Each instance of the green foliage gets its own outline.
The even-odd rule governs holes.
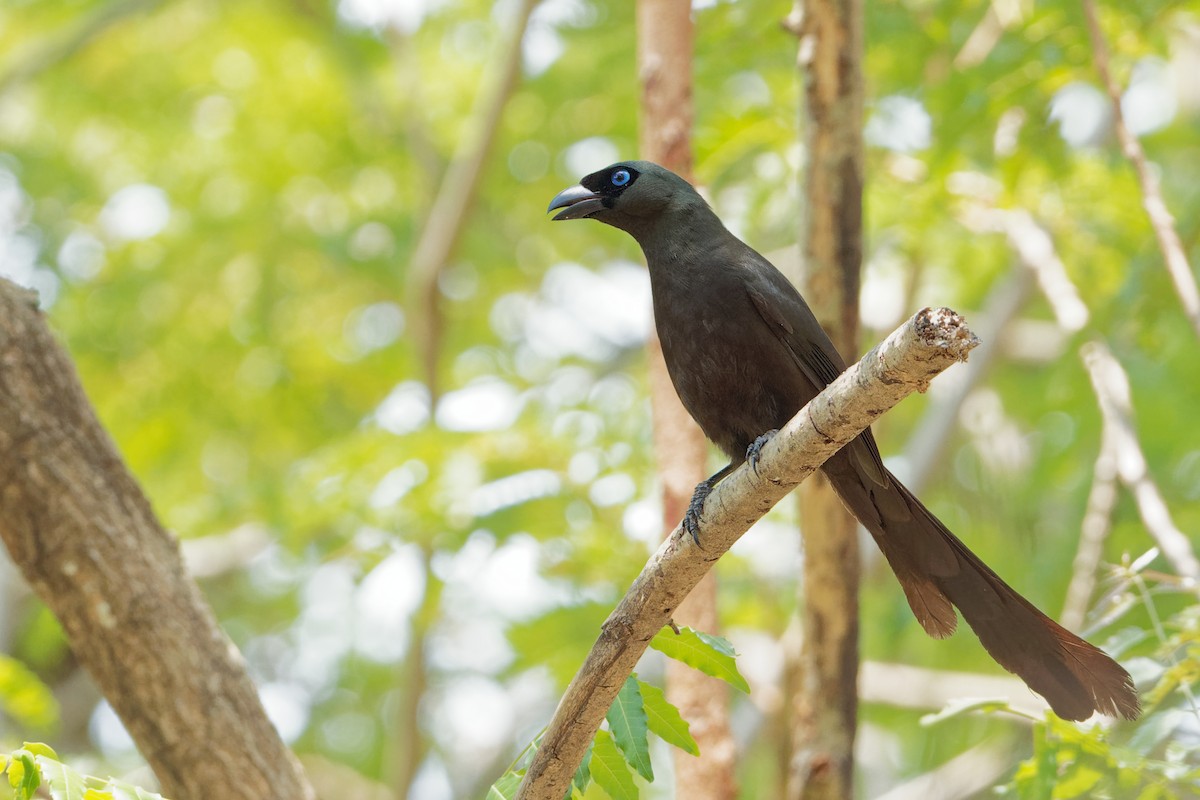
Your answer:
[[[1111,649],[1126,652],[1152,642],[1153,653],[1127,660],[1143,687],[1144,716],[1135,724],[1095,725],[1065,722],[1050,714],[1034,728],[1032,756],[1020,765],[1004,793],[1024,800],[1092,798],[1182,800],[1200,795],[1200,753],[1184,740],[1192,736],[1184,730],[1200,725],[1200,709],[1191,688],[1200,674],[1200,624],[1196,606],[1188,607],[1163,623],[1163,638],[1156,642],[1143,635],[1122,635]],[[1141,600],[1150,606],[1152,597],[1146,592]]]
[[[1181,800],[1195,796],[1200,789],[1200,766],[1186,764],[1182,753],[1175,751],[1169,761],[1151,758],[1129,747],[1115,744],[1101,725],[1089,729],[1048,716],[1046,722],[1035,729],[1033,741],[1034,755],[1019,767],[1010,788],[1012,795],[1027,800],[1046,798],[1065,800],[1077,798],[1100,798],[1150,800]],[[1155,726],[1156,713],[1143,726]]]
[[[7,755],[0,756],[0,772],[7,770],[8,780],[13,790],[14,800],[32,800],[41,788],[53,800],[165,800],[160,795],[112,778],[102,779],[81,774],[59,760],[57,754],[46,744],[26,742],[23,747]]]
[[[664,741],[694,756],[700,756],[700,751],[678,709],[666,699],[663,690],[639,680],[635,673],[627,678],[606,714],[608,729],[598,730],[573,780],[572,792],[584,793],[593,779],[613,800],[639,797],[634,774],[650,782],[655,779],[650,759],[648,732],[652,732]],[[732,645],[725,639],[683,627],[676,633],[667,627],[650,643],[651,647],[711,676],[721,678],[749,693],[749,686],[737,670]],[[530,756],[540,744],[540,736],[490,789],[489,797],[506,798],[518,786],[526,768],[525,757]],[[663,636],[675,637],[671,641],[659,642]]]
[[[650,762],[647,713],[644,707],[643,698],[637,678],[632,674],[626,680],[606,714],[609,730],[628,764],[647,781],[654,781],[653,770]]]
[[[522,773],[511,772],[506,773],[491,786],[485,800],[510,800],[514,798],[522,780]]]
[[[452,796],[480,797],[576,670],[601,622],[661,534],[639,330],[599,322],[646,305],[635,244],[601,225],[549,223],[546,201],[608,154],[634,156],[639,123],[633,3],[622,0],[541,3],[533,37],[563,48],[543,69],[528,60],[501,121],[464,233],[441,279],[440,398],[430,398],[412,334],[419,310],[405,296],[406,272],[436,191],[463,136],[507,18],[484,1],[401,4],[413,16],[391,28],[353,22],[344,3],[181,1],[151,5],[78,1],[0,3],[0,271],[37,284],[103,422],[168,527],[185,540],[252,528],[266,533],[271,547],[203,585],[258,681],[288,704],[293,746],[383,783],[395,779],[395,753],[415,741],[422,775],[443,776]],[[1200,406],[1195,345],[1148,225],[1132,170],[1105,128],[1081,147],[1064,142],[1054,104],[1065,87],[1097,88],[1087,33],[1074,0],[1014,4],[997,29],[987,5],[954,0],[901,0],[865,4],[867,123],[874,133],[867,154],[863,348],[922,305],[952,305],[978,324],[994,293],[1017,273],[1006,235],[978,223],[979,210],[1027,210],[1047,231],[1090,316],[1079,332],[1056,329],[1050,304],[1035,290],[1000,340],[999,355],[956,429],[921,498],[1003,577],[1053,615],[1062,604],[1100,438],[1100,416],[1077,350],[1089,338],[1103,338],[1129,373],[1148,468],[1181,531],[1200,531],[1200,446],[1180,415]],[[794,188],[804,165],[795,38],[777,24],[790,3],[745,0],[699,5],[696,15],[695,172],[723,220],[766,253],[794,244],[800,214]],[[0,646],[0,701],[19,741],[67,719],[82,742],[89,709],[56,711],[39,682],[55,689],[78,668],[55,621],[28,596],[15,599]],[[785,507],[721,562],[721,610],[731,641],[779,639],[796,607],[795,535]],[[861,715],[896,756],[861,768],[888,783],[932,769],[977,742],[998,742],[1012,763],[1029,754],[1029,733],[1005,714],[957,714],[934,726],[918,726],[921,711],[868,704]],[[876,558],[863,581],[863,657],[961,671],[1000,672],[968,632],[932,643],[913,620],[894,581]],[[1114,729],[1106,745],[1166,758],[1183,687],[1196,678],[1189,640],[1166,660],[1156,636],[1132,642],[1120,656],[1148,690],[1146,722]],[[1184,70],[1193,56],[1192,24],[1177,3],[1107,3],[1100,6],[1120,84],[1158,58]],[[1193,265],[1200,225],[1195,102],[1181,95],[1173,119],[1142,138]],[[120,190],[141,183],[163,192],[170,214],[157,234],[127,238],[110,223]],[[730,646],[664,630],[655,640],[745,690]],[[1110,563],[1149,547],[1137,506],[1122,492],[1104,554]],[[687,724],[654,687],[638,683],[649,731],[692,753]],[[927,400],[913,397],[875,427],[885,457],[903,456]],[[739,779],[760,796],[774,796],[777,741],[750,741]],[[898,149],[886,123],[896,99],[914,102],[929,122],[926,145]],[[458,393],[484,387],[472,427],[446,422]],[[1152,630],[1151,611],[1129,597],[1121,629]],[[1162,594],[1160,616],[1181,622],[1195,595]],[[116,18],[67,51],[55,48],[98,14]],[[462,713],[457,699],[482,688],[498,713]],[[739,714],[763,721],[769,693],[736,699]],[[85,757],[130,766],[130,754],[92,749]],[[990,46],[967,59],[976,30],[992,35]]]
[[[612,734],[602,729],[595,734],[590,763],[591,776],[598,786],[604,790],[612,800],[637,800],[639,795],[630,770],[630,766],[615,743]]]
[[[54,726],[59,716],[58,704],[49,688],[26,666],[13,658],[0,654],[0,709],[13,720],[34,730],[47,730]]]
[[[666,742],[694,756],[700,756],[699,747],[690,733],[689,724],[684,720],[675,706],[668,702],[662,689],[637,680],[641,695],[649,730]]]
[[[665,626],[650,642],[649,646],[706,674],[724,681],[747,694],[751,691],[749,685],[737,668],[732,644],[721,637],[696,631],[684,626],[677,632]]]

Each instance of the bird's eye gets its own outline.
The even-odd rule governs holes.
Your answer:
[[[631,178],[630,171],[623,169],[619,169],[612,174],[610,180],[613,185],[618,187],[622,187],[628,184]]]

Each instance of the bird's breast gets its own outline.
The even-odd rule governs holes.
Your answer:
[[[764,323],[748,297],[744,284],[718,270],[692,270],[690,276],[651,276],[656,326],[669,374],[682,403],[711,440],[734,460],[741,460],[748,445],[760,434],[782,425],[807,401],[799,372],[781,342]]]

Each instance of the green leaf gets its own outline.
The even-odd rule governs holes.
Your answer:
[[[15,753],[10,759],[7,770],[8,779],[11,787],[17,790],[24,778],[25,766]]]
[[[506,773],[491,786],[486,796],[486,800],[510,800],[515,797],[523,777],[524,772],[510,771]]]
[[[644,682],[638,681],[647,718],[649,730],[666,742],[694,756],[700,756],[699,746],[690,734],[690,724],[683,719],[677,708],[666,700],[664,690]]]
[[[651,647],[706,674],[724,681],[746,693],[750,693],[749,684],[737,669],[732,644],[720,637],[699,633],[688,627],[682,627],[677,635],[670,627],[665,627],[649,642]]]
[[[59,709],[58,704],[52,692],[37,676],[33,671],[13,658],[0,654],[0,706],[9,717],[34,728],[43,729],[51,727],[59,718]]]
[[[593,779],[613,800],[637,800],[639,794],[626,760],[617,747],[610,733],[604,730],[598,730],[594,739],[590,769]]]
[[[36,756],[43,756],[58,761],[59,759],[55,751],[49,745],[39,742],[24,742],[21,748]]]
[[[715,650],[734,659],[737,654],[731,642],[723,637],[699,631],[695,631],[696,635],[704,642],[709,645]]]
[[[1103,779],[1103,774],[1096,766],[1076,761],[1072,761],[1065,769],[1056,784],[1053,795],[1057,798],[1080,798],[1092,796],[1090,791]]]
[[[23,749],[12,753],[13,760],[9,767],[9,778],[10,784],[15,791],[15,797],[19,800],[28,800],[33,797],[40,784],[40,775],[33,756],[29,751]]]
[[[626,680],[610,707],[606,716],[609,726],[618,746],[631,766],[647,781],[653,781],[653,772],[649,755],[647,716],[643,705],[643,701],[636,677],[631,675]]]
[[[84,800],[86,789],[85,780],[83,776],[68,766],[52,758],[42,755],[37,755],[35,760],[48,787],[51,797],[55,800]]]

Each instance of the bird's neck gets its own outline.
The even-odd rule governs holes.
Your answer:
[[[686,204],[651,219],[639,220],[627,230],[637,240],[649,263],[673,261],[690,252],[702,252],[711,250],[732,236],[720,220],[705,202]]]

